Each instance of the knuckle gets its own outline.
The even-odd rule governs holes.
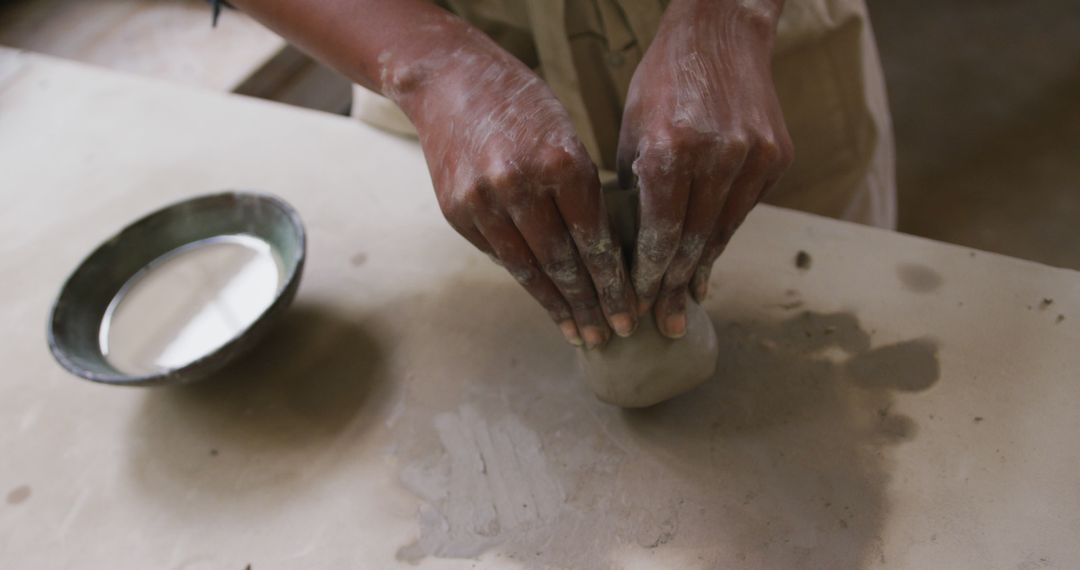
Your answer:
[[[696,125],[672,124],[654,129],[648,143],[648,148],[652,148],[658,151],[664,151],[680,153],[694,152],[707,149],[716,136],[702,130]]]
[[[681,293],[687,292],[689,284],[689,275],[685,276],[681,275],[677,277],[673,276],[665,279],[658,296],[667,300],[668,303],[675,300],[674,298],[682,297]]]
[[[616,310],[622,308],[625,304],[625,288],[620,285],[615,287],[607,288],[600,288],[598,292],[601,304],[611,307]]]
[[[722,135],[716,138],[714,145],[715,153],[721,162],[730,163],[741,163],[747,155],[750,149],[750,137],[742,132],[730,132]]]
[[[582,249],[582,255],[586,264],[591,267],[605,268],[619,265],[618,260],[621,253],[621,249],[610,237],[602,237],[593,240]]]
[[[566,304],[562,301],[561,297],[555,295],[544,291],[532,289],[527,289],[530,293],[537,301],[544,308],[554,317],[558,316],[564,318],[569,317],[569,310]]]
[[[567,171],[572,162],[572,158],[568,152],[560,148],[546,145],[540,147],[534,151],[529,164],[531,170],[540,175],[548,177],[557,177],[561,174]]]
[[[588,260],[592,269],[593,282],[603,303],[608,305],[620,303],[625,296],[627,279],[625,270],[622,262],[621,251],[616,247],[597,254],[588,256]]]
[[[686,287],[692,275],[694,266],[697,260],[682,259],[672,265],[668,270],[664,278],[663,287],[666,291],[672,288]]]
[[[789,167],[793,158],[793,151],[790,139],[783,136],[770,135],[761,138],[755,146],[753,154],[754,167],[769,174],[780,174]]]
[[[514,190],[521,186],[525,176],[516,162],[512,160],[499,160],[488,165],[481,177],[481,185],[497,191],[504,192],[508,190]]]
[[[554,182],[577,182],[585,179],[595,172],[595,166],[587,156],[582,153],[559,146],[544,145],[534,152],[529,164],[529,170],[543,180]]]
[[[572,314],[568,306],[559,298],[555,298],[548,296],[532,293],[532,295],[537,301],[547,312],[551,318],[557,323],[572,318]]]
[[[549,277],[575,311],[592,309],[599,305],[586,274],[572,251],[565,251],[557,254],[549,260],[542,264],[542,272]]]
[[[527,264],[515,263],[503,264],[507,270],[516,281],[522,285],[528,288],[538,284],[540,273],[533,267]]]
[[[659,296],[663,305],[670,311],[680,311],[685,308],[686,296],[688,284],[686,281],[670,285],[666,284]]]
[[[677,253],[677,259],[684,260],[688,262],[696,261],[701,255],[707,242],[706,236],[701,234],[688,234],[683,236],[683,238],[679,245]]]
[[[634,285],[636,294],[639,300],[650,302],[656,298],[657,292],[659,285],[659,281],[645,282],[643,281],[639,283],[637,278]]]
[[[639,232],[639,236],[635,255],[640,259],[655,264],[666,264],[674,252],[674,247],[681,231],[681,224],[666,225],[662,224],[655,227],[642,227]]]
[[[654,295],[658,287],[666,269],[666,263],[654,263],[646,259],[639,258],[634,270],[632,278],[634,289],[639,294],[648,297]]]
[[[644,184],[655,181],[669,175],[675,171],[678,162],[678,158],[682,153],[671,139],[661,137],[661,139],[643,144],[636,159],[632,165],[632,171]]]
[[[529,294],[540,303],[540,307],[542,307],[559,322],[570,316],[570,310],[563,301],[562,297],[560,297],[539,291],[530,289]]]
[[[685,289],[688,285],[693,274],[694,269],[694,265],[690,263],[681,263],[678,268],[674,268],[669,272],[664,284],[666,290],[678,290]]]
[[[479,205],[483,203],[483,196],[481,191],[476,185],[470,185],[449,193],[439,200],[440,208],[445,218],[453,225],[463,224],[472,218],[472,214]]]
[[[655,245],[643,245],[638,248],[637,255],[638,260],[641,265],[653,267],[660,266],[666,266],[671,254],[668,248]]]
[[[574,156],[569,168],[569,175],[574,182],[581,185],[585,185],[594,186],[599,192],[599,176],[597,166],[592,161],[587,154],[580,154]]]
[[[550,317],[554,322],[559,323],[572,317],[570,310],[563,302],[544,303],[541,299],[541,304],[547,311]]]
[[[596,297],[592,295],[582,295],[569,298],[569,304],[572,310],[576,313],[583,313],[587,314],[595,312],[599,309],[599,303]]]
[[[557,285],[561,287],[576,287],[582,279],[582,273],[575,258],[571,255],[560,254],[542,264],[542,271]]]

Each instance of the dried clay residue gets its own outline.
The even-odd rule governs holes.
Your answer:
[[[812,261],[810,254],[805,251],[799,250],[795,258],[795,264],[796,268],[804,271],[809,269],[811,265]]]
[[[399,550],[398,558],[415,562],[429,554],[442,557],[464,558],[476,556],[504,539],[507,534],[522,532],[554,518],[563,502],[563,492],[547,465],[538,436],[510,414],[489,424],[473,407],[465,406],[456,413],[441,413],[434,418],[434,426],[445,453],[432,462],[411,465],[402,474],[403,481],[411,490],[426,501],[420,508],[420,536],[417,542]]]
[[[887,555],[883,535],[889,515],[888,487],[893,469],[891,449],[919,436],[919,424],[904,414],[896,394],[913,395],[932,388],[940,380],[939,344],[932,339],[893,337],[880,344],[853,314],[805,311],[797,314],[750,311],[736,303],[715,307],[712,316],[723,356],[714,378],[693,392],[649,409],[627,412],[598,403],[575,372],[571,351],[560,352],[562,339],[540,327],[542,315],[527,314],[514,289],[470,283],[418,307],[436,315],[416,343],[433,351],[425,356],[439,381],[412,383],[401,417],[393,428],[400,479],[418,501],[416,538],[398,550],[399,559],[416,562],[423,557],[505,559],[514,567],[625,569],[644,559],[661,568],[860,568]],[[453,317],[463,308],[485,307],[468,323]],[[505,347],[499,362],[518,362],[512,374],[491,355],[491,346]],[[433,307],[456,306],[443,320]]]
[[[913,263],[904,263],[897,266],[897,274],[901,282],[906,289],[916,293],[929,293],[937,290],[943,285],[944,281],[943,277],[938,272],[931,268],[924,265]]]
[[[13,489],[7,494],[6,499],[7,504],[12,505],[17,505],[26,501],[32,494],[31,488],[27,485],[22,485]]]

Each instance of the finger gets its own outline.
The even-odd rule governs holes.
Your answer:
[[[478,232],[491,247],[498,261],[546,310],[559,327],[567,341],[576,346],[584,344],[581,335],[568,304],[558,289],[541,269],[539,264],[528,245],[510,219],[495,213],[489,213],[476,216],[476,225]]]
[[[741,165],[741,160],[735,163],[717,161],[709,157],[699,163],[699,169],[707,169],[692,182],[683,231],[677,250],[664,275],[654,311],[656,321],[661,332],[667,336],[677,338],[685,334],[686,321],[685,308],[685,299],[690,281],[701,262],[703,253],[716,227],[729,192],[733,175]]]
[[[570,307],[586,345],[590,348],[601,345],[609,338],[610,334],[588,271],[582,261],[554,202],[550,198],[544,197],[515,204],[510,211],[513,220],[543,272],[558,290]]]
[[[755,205],[774,187],[791,163],[793,156],[792,144],[785,130],[776,137],[767,137],[757,143],[745,161],[738,179],[733,183],[729,198],[725,203],[718,222],[702,256],[702,261],[695,271],[691,285],[691,289],[698,302],[703,302],[707,296],[711,271],[715,261],[724,250],[735,232]]]
[[[650,308],[659,290],[663,276],[676,253],[682,233],[690,189],[689,169],[677,167],[674,156],[644,152],[635,163],[640,192],[640,221],[633,262],[632,280],[638,299],[638,311],[641,315]]]
[[[685,284],[680,287],[663,288],[656,300],[653,310],[659,332],[668,338],[677,339],[685,336],[687,323],[686,310],[687,287]]]
[[[561,186],[550,203],[553,209],[543,209],[544,214],[554,218],[545,220],[545,224],[561,226],[559,233],[564,236],[568,233],[595,289],[602,311],[611,327],[620,336],[625,337],[630,335],[636,327],[637,319],[633,289],[630,283],[620,245],[613,235],[598,178],[593,175],[573,185]],[[552,230],[546,227],[536,228],[536,232]]]
[[[448,222],[454,230],[476,248],[486,254],[490,257],[495,258],[495,254],[493,249],[473,223],[460,223],[448,220]]]
[[[702,255],[701,261],[697,267],[691,280],[690,289],[696,301],[700,304],[704,302],[707,296],[709,287],[709,281],[714,263],[727,246],[731,236],[731,231],[718,223]]]
[[[695,269],[690,288],[696,300],[700,303],[704,302],[708,292],[709,280],[714,263],[726,248],[731,238],[762,195],[776,182],[775,178],[763,182],[756,173],[749,173],[734,182],[714,229],[702,254],[700,262]]]

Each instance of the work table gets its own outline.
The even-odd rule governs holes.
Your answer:
[[[418,144],[335,116],[99,70],[0,49],[0,247],[3,341],[0,345],[0,496],[0,566],[7,568],[380,568],[418,564],[420,568],[1073,568],[1080,564],[1080,273],[766,206],[757,207],[718,264],[706,306],[718,332],[722,360],[707,386],[649,410],[625,412],[594,400],[577,372],[574,352],[517,283],[452,231],[439,214]],[[228,188],[261,190],[281,196],[298,209],[309,231],[308,263],[298,296],[286,319],[252,353],[206,383],[172,388],[132,389],[92,384],[67,375],[49,356],[44,333],[50,304],[65,277],[96,244],[140,215],[179,199]],[[793,263],[799,251],[809,254],[809,268]]]

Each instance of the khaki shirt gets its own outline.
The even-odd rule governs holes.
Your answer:
[[[896,227],[896,203],[893,139],[882,73],[864,0],[787,0],[780,22],[773,63],[774,79],[786,121],[795,146],[796,157],[790,170],[764,201],[823,215],[889,228]],[[621,116],[632,75],[656,32],[667,0],[444,0],[443,5],[480,28],[542,76],[566,108],[582,142],[601,169],[613,170]],[[353,115],[368,123],[403,134],[416,134],[406,117],[391,102],[358,86],[354,91]]]

